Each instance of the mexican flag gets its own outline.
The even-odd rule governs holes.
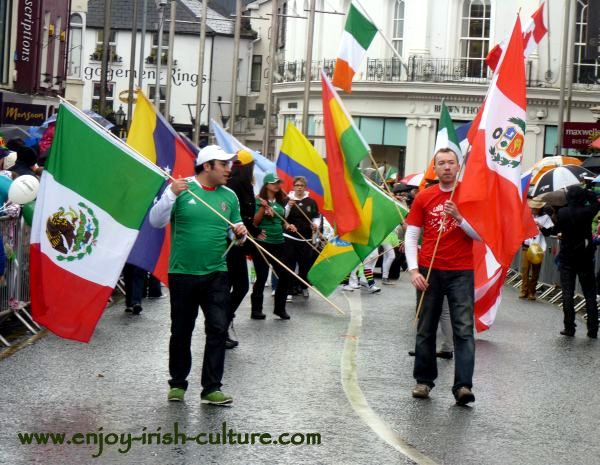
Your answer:
[[[338,55],[332,80],[333,85],[341,88],[347,92],[351,93],[352,80],[363,59],[366,52],[377,32],[377,28],[355,5],[351,3],[349,8]]]
[[[76,108],[63,103],[60,108],[50,155],[42,176],[32,226],[30,252],[30,280],[32,317],[58,336],[84,342],[88,342],[114,288],[148,210],[165,179],[157,167],[99,127]]]

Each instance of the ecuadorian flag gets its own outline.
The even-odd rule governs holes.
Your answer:
[[[195,161],[196,155],[175,131],[141,91],[138,91],[136,106],[127,140],[127,144],[175,178],[192,176],[194,172]],[[167,286],[168,283],[168,262],[170,250],[170,227],[159,229],[152,227],[146,217],[127,262],[137,266],[151,273]],[[165,185],[158,196],[162,195]]]
[[[283,180],[283,188],[287,191],[293,190],[293,177],[298,176],[304,176],[307,181],[307,189],[310,193],[310,197],[316,201],[320,212],[330,219],[332,214],[333,206],[327,166],[323,159],[314,147],[292,123],[288,123],[283,139],[276,165],[278,177]]]

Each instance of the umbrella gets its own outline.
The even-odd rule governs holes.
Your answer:
[[[595,148],[600,149],[600,137],[593,142],[592,141],[591,147]]]
[[[31,137],[27,130],[17,126],[4,126],[0,128],[0,132],[3,136],[6,141],[13,139],[18,138],[25,140]]]
[[[91,110],[83,110],[83,114],[84,113],[89,117],[95,121],[106,130],[109,130],[114,127],[114,124],[109,121],[105,118]]]
[[[554,169],[543,174],[539,179],[532,192],[532,198],[542,194],[555,191],[569,186],[583,183],[586,177],[594,177],[593,173],[582,167],[573,165],[565,165]]]
[[[555,191],[546,193],[538,196],[533,199],[538,200],[545,202],[547,205],[559,207],[566,205],[566,189],[563,188]]]
[[[420,173],[416,173],[408,175],[402,179],[400,181],[410,186],[414,186],[418,187],[423,179],[425,173],[421,172]]]
[[[545,157],[541,160],[534,164],[531,169],[532,171],[532,175],[531,184],[534,185],[544,173],[555,168],[559,166],[570,165],[581,165],[582,162],[578,159],[573,157],[563,156],[553,156],[549,157]]]
[[[582,164],[581,166],[591,171],[596,172],[600,172],[600,156],[591,156],[585,160]]]

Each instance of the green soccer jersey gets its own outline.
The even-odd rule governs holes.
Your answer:
[[[269,206],[277,213],[272,218],[264,214],[261,223],[256,226],[260,229],[265,231],[266,238],[264,242],[272,244],[280,244],[284,243],[283,228],[283,222],[281,218],[283,218],[285,214],[284,206],[276,202],[269,202]],[[258,211],[261,205],[260,200],[256,199],[256,211]]]
[[[227,235],[229,227],[227,223],[190,194],[183,191],[177,198],[171,212],[171,250],[169,264],[169,273],[200,275],[205,275],[218,271],[227,271],[225,252],[227,247]],[[237,197],[233,191],[224,186],[219,186],[214,190],[206,190],[194,181],[189,183],[191,191],[233,223],[241,223],[240,209]]]

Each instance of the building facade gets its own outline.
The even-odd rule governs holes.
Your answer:
[[[406,174],[424,170],[433,154],[441,101],[445,100],[456,125],[471,121],[479,109],[489,85],[491,74],[483,60],[492,46],[510,36],[517,11],[521,8],[521,19],[524,25],[541,3],[537,0],[373,0],[361,2],[374,22],[388,38],[403,60],[399,59],[378,33],[355,77],[351,94],[340,93],[345,105],[369,143],[377,162],[397,166],[400,172]],[[529,166],[546,155],[554,154],[557,141],[559,86],[562,43],[570,37],[562,37],[566,0],[545,0],[545,19],[550,31],[526,61],[528,116],[523,166]],[[277,83],[274,87],[278,114],[277,137],[281,136],[288,121],[301,125],[305,69],[307,1],[279,1],[285,16],[279,34],[284,56],[278,63]],[[574,0],[573,41],[572,91],[567,105],[571,122],[595,122],[590,108],[600,103],[600,63],[597,46],[591,34],[600,15],[598,0]],[[350,0],[316,0],[316,9],[327,13],[317,13],[315,24],[308,138],[313,139],[319,152],[325,155],[319,75],[321,68],[327,75],[332,76],[345,19]]]
[[[171,98],[170,113],[172,122],[177,129],[190,132],[196,111],[197,86],[203,83],[201,124],[207,125],[211,118],[219,119],[230,109],[225,105],[219,105],[219,101],[231,102],[233,46],[233,21],[215,9],[209,8],[207,19],[207,35],[205,45],[203,79],[198,77],[198,63],[200,40],[200,3],[189,0],[177,0],[175,36],[173,50],[173,68],[167,70],[168,38],[170,19],[170,7],[165,7],[161,61],[157,68],[158,32],[158,13],[154,2],[148,2],[146,34],[143,54],[144,60],[143,69],[139,69],[142,18],[141,3],[138,11],[135,70],[130,70],[133,4],[131,0],[113,2],[109,51],[109,58],[107,100],[109,107],[116,112],[126,99],[130,76],[133,72],[136,88],[141,74],[141,89],[154,102],[157,86],[157,69],[160,68],[159,92],[161,109],[164,108],[167,79],[171,81]],[[68,97],[77,105],[83,108],[96,108],[100,97],[101,63],[103,50],[104,0],[90,0],[79,4],[71,13],[71,52],[68,62]],[[242,99],[248,91],[250,64],[248,52],[255,34],[246,27],[242,33],[239,60],[238,83],[237,93]]]
[[[28,126],[41,124],[58,104],[57,96],[64,96],[66,84],[66,63],[69,9],[70,5],[69,0],[1,0],[0,5],[0,125],[21,125]]]

